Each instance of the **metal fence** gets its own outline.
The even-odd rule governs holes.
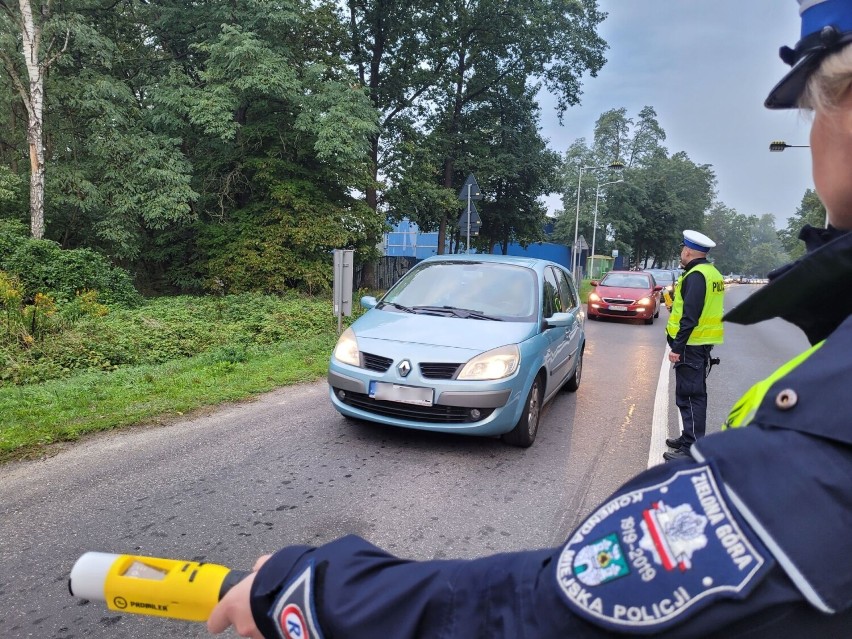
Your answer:
[[[387,290],[410,269],[421,260],[417,258],[408,256],[384,256],[368,265],[363,263],[356,267],[354,279],[360,289]]]

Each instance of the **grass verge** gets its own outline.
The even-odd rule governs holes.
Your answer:
[[[171,361],[163,364],[126,367],[114,372],[90,372],[67,379],[53,380],[39,384],[0,388],[0,462],[40,456],[53,444],[76,440],[82,435],[181,415],[194,410],[224,402],[241,400],[283,385],[318,379],[326,374],[328,359],[337,335],[323,335],[310,339],[240,349],[238,359],[232,356],[233,349],[219,348],[190,358]]]

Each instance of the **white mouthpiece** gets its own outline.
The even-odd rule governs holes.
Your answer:
[[[78,559],[72,568],[69,580],[69,588],[72,595],[90,600],[105,601],[105,595],[104,588],[106,576],[111,566],[120,555],[100,552],[87,552]]]

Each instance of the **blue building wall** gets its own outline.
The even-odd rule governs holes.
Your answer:
[[[571,252],[569,248],[563,244],[549,243],[538,243],[530,244],[526,249],[517,243],[509,243],[507,253],[508,255],[525,256],[550,260],[571,269]],[[503,255],[502,246],[496,244],[492,252],[494,254]]]
[[[392,231],[385,234],[384,239],[384,251],[386,256],[407,256],[423,259],[437,254],[438,232],[421,232],[417,224],[406,219],[397,224]],[[508,255],[527,256],[551,260],[571,269],[571,249],[563,244],[545,242],[532,244],[525,248],[516,242],[508,245]],[[579,265],[585,265],[589,251],[582,251],[579,257]],[[499,244],[492,249],[492,254],[502,254],[502,248]],[[549,223],[545,228],[545,233],[552,232],[553,224]]]
[[[391,232],[384,234],[384,246],[385,254],[389,256],[411,256],[421,259],[437,254],[438,238],[438,232],[425,233],[420,231],[417,224],[406,219],[397,224]]]

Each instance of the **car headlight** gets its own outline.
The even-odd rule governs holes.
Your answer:
[[[596,293],[592,292],[589,296],[589,301],[591,302],[595,302],[600,301],[600,298]]]
[[[493,380],[505,378],[513,374],[518,368],[520,361],[520,352],[517,345],[513,344],[494,349],[481,354],[468,361],[459,374],[457,380]]]
[[[652,303],[651,299],[648,297],[644,297],[637,301],[637,304],[640,305],[644,306],[651,305]]]
[[[356,337],[354,332],[351,328],[347,328],[342,334],[338,340],[333,352],[333,357],[341,362],[355,366],[360,366],[360,354]]]

